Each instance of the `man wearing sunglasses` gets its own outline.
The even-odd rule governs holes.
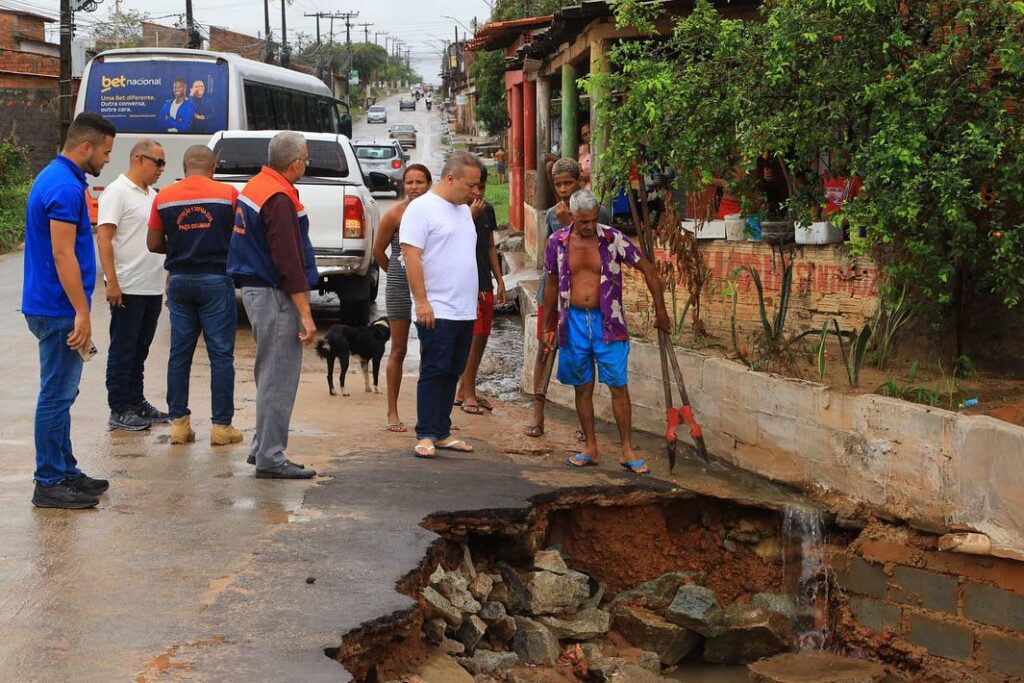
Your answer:
[[[109,184],[99,199],[97,241],[106,283],[106,299],[111,308],[110,339],[106,377],[110,413],[108,428],[130,431],[144,431],[153,423],[168,422],[168,414],[159,410],[147,401],[143,392],[144,365],[155,333],[162,305],[165,277],[162,256],[149,251],[147,244],[148,224],[156,191],[153,186],[161,176],[166,162],[163,148],[154,140],[141,140],[131,149],[129,170]]]

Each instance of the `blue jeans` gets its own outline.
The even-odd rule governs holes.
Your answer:
[[[170,275],[168,294],[171,329],[171,338],[167,377],[167,400],[169,416],[173,419],[191,414],[188,407],[190,375],[193,358],[200,332],[204,337],[211,368],[212,423],[223,425],[231,425],[234,409],[233,401],[235,372],[233,362],[237,321],[234,284],[230,276],[214,274],[182,274]]]
[[[81,474],[72,451],[70,409],[78,394],[83,362],[78,352],[67,345],[67,337],[74,329],[74,319],[25,315],[30,332],[39,340],[40,366],[40,389],[35,413],[34,434],[36,457],[35,481],[48,487],[67,478],[73,478]]]
[[[462,321],[437,319],[432,330],[416,324],[420,345],[421,366],[417,387],[417,417],[416,432],[417,438],[439,440],[445,439],[451,435],[451,413],[459,378],[465,367],[471,345],[474,320]]]
[[[123,294],[121,306],[111,307],[110,338],[106,376],[109,408],[117,414],[140,405],[144,401],[143,385],[144,367],[155,333],[162,306],[162,295],[137,295]]]

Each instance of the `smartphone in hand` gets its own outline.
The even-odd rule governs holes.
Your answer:
[[[90,341],[88,348],[80,347],[77,350],[81,357],[84,362],[88,362],[90,360],[96,355],[98,351],[94,343]]]

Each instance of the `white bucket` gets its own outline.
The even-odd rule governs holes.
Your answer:
[[[808,225],[797,225],[795,229],[795,240],[797,244],[816,245],[820,245],[838,243],[842,242],[843,234],[843,228],[839,225],[835,225],[831,222],[820,221],[811,223]]]

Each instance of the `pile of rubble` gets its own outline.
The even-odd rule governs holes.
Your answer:
[[[614,596],[606,596],[602,588],[588,575],[569,569],[558,550],[537,551],[530,567],[523,570],[498,561],[493,567],[475,566],[467,550],[460,567],[447,571],[439,565],[420,594],[425,616],[423,636],[453,656],[470,674],[491,674],[523,664],[541,665],[568,664],[594,680],[642,680],[640,673],[657,681],[662,670],[688,658],[719,664],[743,664],[790,650],[793,645],[794,604],[789,596],[760,593],[744,604],[721,605],[713,592],[700,584],[702,577],[690,572],[672,572]],[[620,649],[629,649],[629,657],[615,656]],[[617,648],[623,640],[632,647]]]

